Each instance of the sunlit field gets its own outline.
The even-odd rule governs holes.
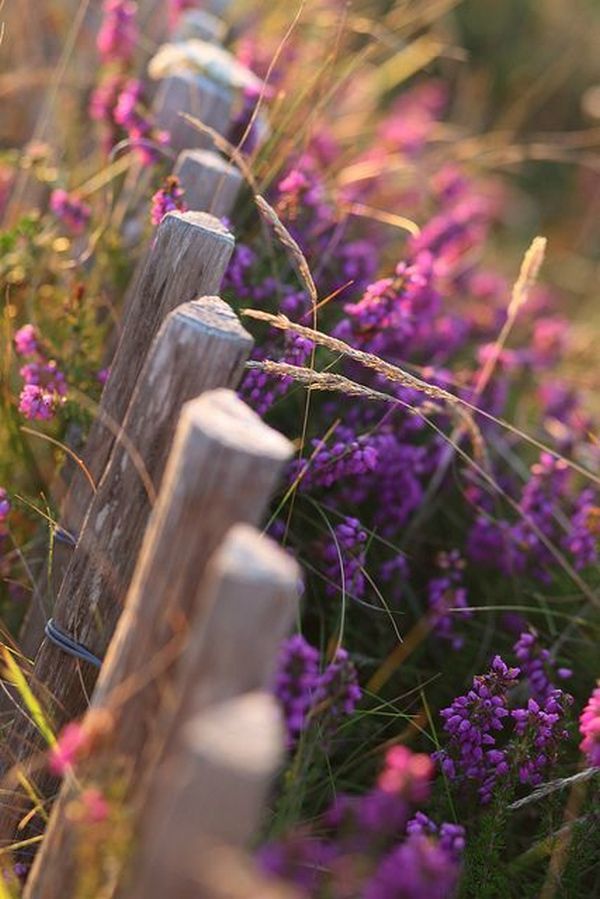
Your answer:
[[[600,211],[600,8],[596,0],[206,0],[5,0],[0,7],[0,772],[0,899],[193,899],[520,899],[600,896],[600,554],[598,215]]]

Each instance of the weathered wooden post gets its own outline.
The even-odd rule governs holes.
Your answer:
[[[123,419],[151,343],[168,313],[179,305],[200,296],[209,296],[218,293],[223,275],[233,252],[234,238],[216,218],[203,213],[192,212],[182,213],[174,212],[167,215],[159,226],[143,270],[127,306],[120,340],[111,367],[110,377],[103,393],[98,417],[91,429],[84,456],[86,464],[94,479],[98,480],[106,465],[118,429]],[[61,518],[61,524],[71,533],[77,534],[91,498],[89,482],[76,469]]]
[[[173,174],[178,177],[185,192],[185,201],[187,208],[197,211],[206,211],[219,218],[230,217],[241,188],[243,179],[239,170],[216,153],[209,150],[185,150],[179,155]]]
[[[100,714],[112,721],[110,741],[91,758],[77,780],[101,781],[106,755],[132,776],[127,789],[129,800],[144,793],[151,775],[148,767],[142,790],[138,786],[142,765],[153,766],[165,755],[163,735],[173,734],[183,719],[184,707],[173,703],[173,695],[192,690],[196,698],[191,706],[186,701],[185,714],[193,714],[209,702],[269,683],[277,648],[295,613],[298,587],[298,566],[288,555],[248,526],[236,525],[210,563],[213,552],[235,520],[257,521],[262,515],[282,465],[292,452],[289,442],[261,422],[235,395],[217,390],[191,402],[184,408],[160,494],[146,535],[122,619],[110,647],[84,728]],[[73,783],[65,783],[50,822],[33,882],[40,877],[39,895],[49,899],[70,894],[75,874],[74,849],[78,829],[63,814],[73,795]],[[211,672],[217,640],[227,637],[223,658]]]
[[[160,589],[165,580],[156,581],[156,573],[168,565],[170,516],[160,516],[157,508],[154,528],[149,531],[132,590],[108,653],[83,728],[88,730],[100,718],[110,722],[111,732],[105,748],[101,746],[78,773],[77,786],[71,781],[64,784],[47,830],[39,861],[31,878],[31,895],[46,899],[70,894],[76,874],[76,845],[82,834],[64,812],[85,784],[106,785],[106,772],[112,777],[116,766],[131,776],[128,783],[121,781],[122,800],[146,818],[145,800],[154,783],[157,767],[172,753],[182,728],[210,705],[270,684],[281,639],[289,632],[297,607],[300,569],[291,557],[253,528],[242,524],[234,526],[210,561],[197,591],[192,591],[182,576],[166,593]],[[190,529],[185,556],[177,560],[196,569],[196,558],[204,552],[204,535],[201,528],[197,534]],[[165,485],[173,502],[172,484],[166,478]],[[148,664],[157,666],[152,677],[148,678]],[[173,629],[176,621],[181,632]]]
[[[195,128],[183,117],[183,113],[188,114],[208,125],[220,134],[225,134],[231,121],[234,98],[233,92],[225,85],[217,83],[207,77],[183,70],[162,79],[156,93],[153,107],[156,123],[159,128],[169,132],[170,138],[169,145],[176,152],[191,148],[212,148],[214,144],[211,136]]]
[[[218,292],[234,246],[234,238],[217,219],[204,213],[169,213],[158,227],[154,240],[129,294],[121,338],[112,363],[111,375],[102,395],[98,415],[92,426],[83,455],[84,464],[97,484],[103,473],[151,343],[168,313],[182,303],[200,296],[209,296]],[[65,533],[77,539],[94,492],[84,471],[72,462],[66,462],[64,477],[71,482],[61,507],[60,524]],[[53,606],[54,596],[45,600],[42,591],[37,591],[31,606],[26,628],[22,633],[21,646],[25,656],[34,656],[40,644],[45,622],[44,608]],[[72,552],[68,544],[56,542],[53,561],[52,586],[58,591]]]
[[[182,404],[203,390],[220,385],[236,385],[251,347],[251,340],[229,308],[217,298],[210,298],[187,305],[171,314],[157,338],[138,383],[123,428],[124,439],[116,443],[109,464],[95,496],[55,605],[54,617],[59,628],[98,657],[103,656],[119,616],[141,544],[152,501],[148,493],[158,489]],[[44,703],[57,725],[83,712],[96,674],[89,664],[81,671],[80,663],[46,640],[38,653],[33,672],[34,682],[43,685],[52,700]],[[17,716],[2,748],[6,762],[27,758],[39,738],[28,717]],[[6,820],[0,813],[0,836]]]
[[[246,846],[257,832],[269,788],[283,757],[284,731],[275,699],[267,693],[250,693],[213,707],[186,723],[181,733],[179,743],[159,774],[154,796],[145,809],[139,856],[133,863],[133,881],[126,894],[132,899],[188,894],[198,874],[198,853],[206,839],[237,847]]]

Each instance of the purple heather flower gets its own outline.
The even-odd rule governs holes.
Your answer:
[[[27,419],[48,420],[53,418],[58,408],[64,401],[67,391],[67,387],[64,375],[58,368],[57,363],[52,360],[29,363],[21,368],[20,373],[25,383],[20,395],[19,410]]]
[[[11,504],[7,492],[5,488],[0,487],[0,525],[6,521],[11,511]]]
[[[102,59],[106,62],[122,61],[127,62],[131,59],[139,36],[136,21],[138,9],[137,3],[132,0],[105,0],[103,7],[103,21],[97,37],[97,47]]]
[[[523,632],[514,647],[515,654],[520,666],[521,672],[527,679],[532,696],[537,702],[542,702],[554,692],[555,686],[552,680],[555,674],[562,679],[568,678],[572,673],[567,669],[560,669],[556,670],[556,666],[551,657],[550,651],[540,646],[536,635],[532,632]]]
[[[301,476],[300,489],[311,490],[317,487],[329,487],[346,478],[353,476],[359,477],[375,470],[379,461],[376,447],[367,437],[356,436],[348,429],[339,429],[337,435],[338,439],[329,447],[321,440],[312,440],[314,451],[309,459],[298,463],[293,469],[293,478]]]
[[[327,877],[328,869],[336,855],[336,849],[333,844],[303,831],[299,831],[283,839],[266,844],[258,851],[258,862],[266,873],[287,881],[306,891],[308,895],[314,895]]]
[[[598,537],[600,533],[600,510],[597,503],[597,497],[593,489],[587,488],[581,492],[575,503],[575,509],[570,521],[570,529],[568,534],[563,538],[562,545],[573,557],[574,565],[577,570],[581,570],[595,563],[598,558]]]
[[[515,723],[515,734],[521,739],[517,749],[517,767],[521,783],[536,786],[543,781],[545,773],[556,761],[561,743],[568,739],[568,733],[564,727],[563,721],[567,707],[572,703],[572,697],[560,690],[556,689],[549,692],[542,701],[538,702],[534,698],[529,699],[527,707],[513,710],[511,716]]]
[[[31,324],[26,324],[17,331],[14,336],[14,343],[17,354],[23,356],[34,356],[39,350],[39,336],[36,328]]]
[[[460,862],[465,846],[465,829],[460,825],[444,822],[439,826],[423,812],[418,811],[415,815],[407,824],[406,829],[408,835],[417,834],[428,837],[438,837],[440,847],[450,855],[455,861]]]
[[[430,579],[427,585],[428,601],[436,634],[450,642],[453,649],[460,649],[464,642],[464,638],[455,632],[455,625],[472,616],[473,612],[467,611],[458,616],[451,613],[450,609],[461,608],[466,609],[468,605],[467,591],[463,583],[465,563],[458,550],[453,550],[447,553],[440,553],[437,558],[437,565],[440,570],[440,576]]]
[[[324,586],[329,596],[335,597],[342,591],[357,599],[362,599],[365,593],[366,581],[363,571],[366,559],[366,546],[368,537],[366,531],[362,527],[358,519],[351,517],[346,517],[343,521],[334,527],[334,536],[328,537],[322,548],[322,552],[326,567],[324,572],[329,582]]]
[[[274,692],[282,707],[288,734],[289,742],[292,746],[305,727],[308,714],[313,704],[319,681],[319,653],[298,633],[285,641],[282,646],[278,662],[274,687]]]
[[[123,76],[119,74],[109,73],[100,81],[91,96],[90,100],[89,109],[90,117],[96,121],[104,122],[112,126],[114,123],[114,114],[118,99],[124,87],[124,81]]]
[[[153,121],[145,111],[142,104],[143,88],[141,81],[132,78],[126,81],[118,98],[114,111],[114,121],[127,131],[131,144],[136,150],[141,162],[145,165],[150,165],[156,161],[158,150],[153,144],[164,145],[169,142],[169,135],[165,132],[160,132],[155,130]]]
[[[54,215],[63,222],[68,229],[74,234],[81,234],[85,229],[91,216],[91,208],[86,204],[75,194],[69,194],[64,189],[58,188],[52,191],[50,198],[50,208]]]
[[[579,726],[580,732],[583,738],[580,744],[580,748],[587,758],[589,765],[596,767],[600,767],[600,682],[593,691],[586,706],[581,714],[579,721]]]
[[[450,706],[441,711],[445,731],[449,737],[448,748],[435,754],[443,773],[451,780],[466,780],[476,782],[481,800],[485,803],[490,801],[496,783],[508,773],[509,767],[505,751],[496,748],[496,733],[503,730],[505,720],[509,715],[507,704],[507,694],[518,678],[519,668],[508,668],[500,657],[496,655],[488,674],[475,677],[470,691],[465,695],[457,697]]]
[[[151,220],[153,225],[158,225],[167,213],[174,211],[183,211],[187,208],[183,199],[184,193],[180,185],[179,179],[176,176],[172,175],[166,178],[162,186],[152,197]]]
[[[454,893],[460,873],[460,867],[452,856],[442,847],[441,843],[420,834],[411,834],[400,846],[392,850],[383,860],[361,894],[366,899],[449,899]]]
[[[343,717],[351,715],[355,709],[362,696],[355,667],[346,650],[342,648],[338,648],[332,661],[327,667],[319,679],[315,695],[315,704],[327,703],[326,716],[328,725]]]

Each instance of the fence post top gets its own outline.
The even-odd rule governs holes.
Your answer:
[[[228,531],[215,558],[215,563],[222,575],[227,576],[243,577],[244,582],[267,583],[272,586],[274,582],[280,582],[287,587],[292,581],[299,584],[300,570],[295,558],[254,527],[244,523],[238,523]]]
[[[186,149],[181,152],[177,158],[176,165],[174,170],[176,174],[182,170],[187,165],[196,165],[200,166],[204,169],[210,169],[225,174],[238,177],[241,182],[242,175],[238,168],[214,151],[206,149]]]
[[[229,304],[217,296],[202,296],[180,305],[170,312],[162,326],[162,330],[166,329],[173,320],[191,325],[196,324],[205,333],[217,334],[225,339],[229,337],[246,342],[251,349],[254,341],[252,337],[242,324],[239,318]]]
[[[220,444],[235,448],[247,455],[268,456],[280,463],[290,458],[293,452],[293,446],[287,438],[269,426],[232,391],[224,388],[208,391],[184,405],[181,418],[189,428],[196,429],[202,434],[211,438]]]
[[[183,212],[175,210],[166,214],[157,228],[160,230],[171,229],[179,225],[188,226],[209,232],[215,233],[234,244],[234,236],[220,219],[206,212],[190,211]]]
[[[183,729],[182,740],[186,748],[195,755],[214,760],[220,766],[243,771],[252,776],[270,776],[282,760],[285,737],[281,714],[277,701],[273,695],[264,691],[254,691],[213,706],[191,720]]]

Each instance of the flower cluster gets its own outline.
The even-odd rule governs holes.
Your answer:
[[[365,592],[366,581],[364,571],[366,556],[367,534],[357,518],[346,517],[342,522],[334,527],[331,538],[323,546],[323,557],[325,565],[324,575],[327,579],[326,592],[333,597],[338,595],[339,590],[355,599],[362,599]]]
[[[428,602],[431,613],[435,631],[439,636],[449,641],[453,649],[461,649],[465,639],[455,631],[455,624],[473,616],[467,608],[467,591],[464,585],[464,573],[465,563],[457,549],[446,553],[440,553],[437,558],[437,565],[440,570],[440,576],[430,579],[427,585]],[[456,609],[466,609],[459,618],[451,612]]]
[[[18,354],[32,360],[21,367],[20,372],[24,382],[19,401],[19,410],[28,419],[51,420],[60,406],[64,403],[67,392],[66,380],[56,361],[47,358],[40,347],[39,337],[35,328],[30,324],[24,326],[16,332],[14,339],[15,348]]]
[[[548,770],[556,763],[561,745],[569,737],[563,722],[573,697],[552,686],[542,665],[549,660],[549,653],[537,647],[533,635],[523,633],[515,648],[524,669],[510,668],[496,655],[489,674],[474,677],[472,689],[465,695],[457,697],[449,707],[441,711],[445,731],[449,737],[448,747],[435,754],[443,773],[452,781],[470,781],[477,784],[479,796],[484,803],[490,802],[496,788],[511,772],[515,772],[521,784],[535,786],[541,783]],[[509,709],[509,695],[517,685],[522,672],[534,694],[524,707]]]
[[[138,6],[135,0],[104,0],[103,9],[103,20],[97,38],[97,47],[103,62],[129,62],[134,52],[139,37],[136,19],[138,10]]]
[[[581,750],[585,755],[590,765],[600,767],[600,684],[593,691],[586,706],[581,715],[579,720],[580,732],[583,738],[580,745]]]
[[[179,179],[175,176],[171,175],[166,178],[162,186],[152,197],[151,216],[152,224],[158,225],[167,213],[174,211],[185,211],[186,207],[184,200],[184,192],[180,185]]]
[[[0,540],[5,536],[6,530],[6,524],[12,508],[8,494],[5,488],[0,487]]]
[[[586,489],[572,500],[567,532],[565,533],[561,518],[568,504],[569,470],[565,462],[548,453],[542,453],[539,462],[532,466],[531,476],[523,488],[518,505],[521,518],[514,524],[505,519],[493,520],[488,515],[479,515],[469,534],[468,547],[470,558],[475,562],[494,565],[506,574],[530,574],[543,583],[550,583],[557,567],[557,548],[564,548],[571,554],[576,568],[581,569],[597,559],[597,508],[594,491]]]
[[[60,187],[52,191],[50,198],[50,208],[53,213],[66,227],[71,233],[77,235],[82,233],[87,226],[91,216],[91,208],[74,193],[69,193]]]
[[[571,670],[564,668],[557,668],[549,651],[540,645],[535,633],[530,631],[522,633],[514,647],[515,654],[520,666],[521,672],[527,679],[529,688],[533,698],[539,702],[544,702],[555,690],[553,679],[555,675],[562,679],[568,679],[571,675]]]
[[[441,711],[445,730],[449,737],[449,747],[437,753],[443,774],[451,780],[464,779],[477,783],[482,802],[489,802],[497,782],[508,774],[509,768],[505,751],[497,748],[497,734],[503,730],[504,720],[509,716],[508,703],[508,691],[515,683],[519,674],[519,668],[510,668],[496,655],[488,674],[474,677],[471,690],[467,694],[457,697],[450,706]]]
[[[545,773],[557,760],[560,746],[568,737],[568,733],[563,724],[564,717],[568,707],[572,702],[572,697],[558,689],[554,689],[540,703],[530,697],[526,708],[514,709],[511,714],[515,724],[515,733],[520,739],[516,755],[519,779],[521,783],[535,786],[541,783]]]
[[[145,166],[154,163],[159,156],[161,147],[167,145],[170,138],[167,132],[156,130],[153,120],[145,108],[143,101],[143,84],[137,79],[131,78],[126,80],[118,96],[113,112],[114,122],[124,130],[132,147],[136,152],[139,159]]]
[[[362,695],[353,663],[344,649],[339,648],[330,664],[320,674],[319,667],[319,653],[299,633],[285,641],[281,649],[274,685],[274,692],[283,709],[290,747],[294,745],[301,734],[317,716],[322,728],[330,729],[343,717],[353,712]]]
[[[264,846],[259,853],[259,861],[266,871],[295,884],[316,899],[341,899],[351,894],[377,899],[428,899],[433,896],[442,899],[452,896],[458,880],[465,841],[465,830],[457,825],[443,824],[439,827],[420,811],[411,819],[411,808],[428,798],[433,765],[428,756],[414,754],[405,747],[396,746],[387,753],[384,768],[375,787],[362,796],[339,794],[318,823],[311,828],[302,828]]]

